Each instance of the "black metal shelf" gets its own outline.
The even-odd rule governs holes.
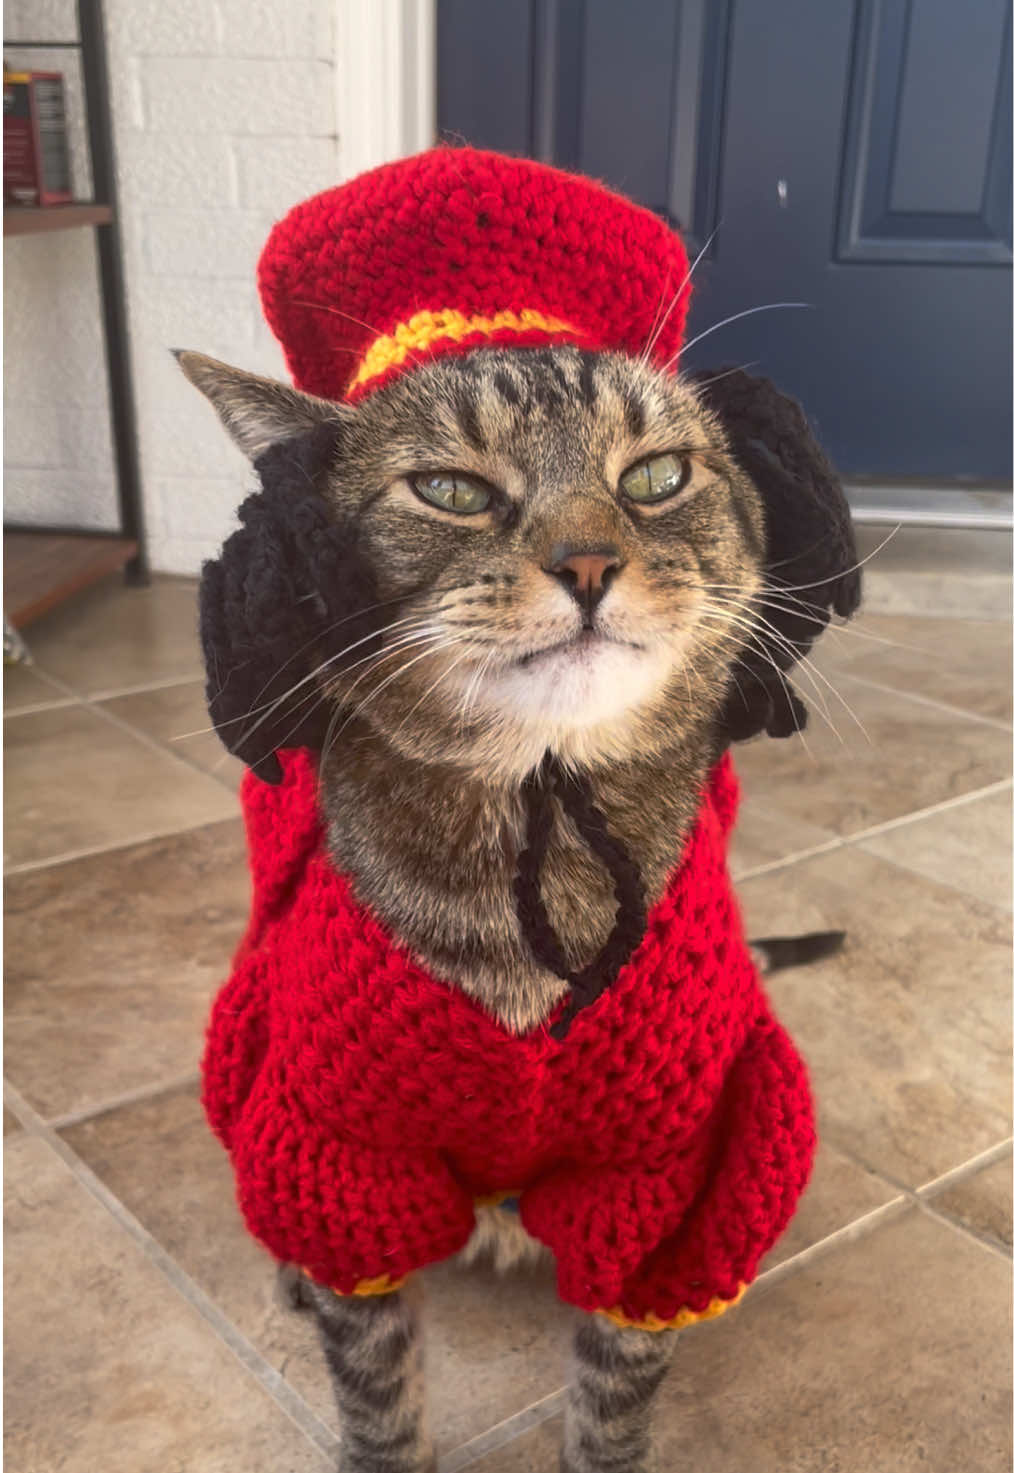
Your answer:
[[[121,551],[128,583],[147,584],[149,577],[144,531],[135,413],[126,313],[104,22],[101,0],[77,0],[78,41],[5,40],[5,50],[79,50],[86,103],[86,119],[95,199],[65,205],[4,208],[4,236],[14,236],[85,227],[95,228],[112,442],[114,448],[119,525],[112,537]],[[50,528],[45,531],[19,533],[8,547],[8,556],[36,556],[30,546],[31,537],[65,539],[69,560],[77,561],[84,538],[77,528]],[[58,571],[57,549],[50,545],[45,563]],[[60,580],[61,589],[80,585],[72,575]],[[107,543],[111,539],[95,533],[97,541]]]

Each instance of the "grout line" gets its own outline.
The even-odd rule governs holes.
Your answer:
[[[80,704],[78,697],[60,696],[59,698],[46,701],[40,701],[12,709],[4,709],[3,715],[5,721],[44,712],[60,709],[73,704]]]
[[[200,831],[235,821],[230,815],[174,828],[146,831],[109,843],[66,852],[39,860],[28,861],[6,867],[4,871],[5,878],[33,872],[104,854],[118,851],[162,839]]]
[[[52,709],[71,702],[94,704],[129,696],[176,688],[186,685],[203,683],[203,673],[199,668],[190,674],[133,683],[129,685],[89,690],[75,688],[59,677],[44,671],[41,667],[28,667],[42,680],[61,693],[61,699],[36,703],[4,712],[5,716],[13,717],[39,710]]]
[[[845,1158],[851,1164],[866,1174],[874,1177],[898,1193],[914,1199],[915,1190],[894,1175],[872,1164],[858,1153],[847,1143],[836,1138],[835,1131],[819,1130],[820,1140]]]
[[[897,1190],[906,1201],[933,1219],[949,1227],[1008,1261],[1011,1256],[1010,1250],[986,1234],[982,1234],[951,1214],[930,1205],[932,1197],[947,1187],[965,1181],[990,1165],[1007,1157],[1014,1145],[1014,1136],[1002,1140],[919,1187],[913,1189],[890,1175],[872,1167],[847,1147],[835,1142],[829,1142],[844,1157]]]
[[[958,1166],[932,1179],[915,1190],[915,1194],[920,1200],[929,1198],[953,1185],[957,1185],[1010,1154],[1014,1145],[1014,1137],[1008,1137],[965,1161]]]
[[[914,1188],[893,1174],[871,1163],[857,1152],[851,1145],[837,1138],[833,1131],[823,1130],[820,1138],[851,1163],[867,1174],[875,1177],[893,1189],[914,1201],[920,1188]]]
[[[37,675],[56,690],[60,692],[66,703],[74,702],[79,704],[85,698],[58,677],[49,673],[44,673],[40,667],[32,667]],[[15,715],[20,714],[16,711],[5,714]]]
[[[978,1231],[956,1217],[940,1209],[933,1207],[923,1200],[917,1198],[917,1205],[924,1215],[946,1227],[1009,1263],[1011,1259],[1011,1250],[988,1235]]]
[[[105,1099],[100,1103],[44,1120],[47,1129],[58,1132],[100,1117],[119,1109],[158,1098],[163,1095],[176,1092],[199,1083],[201,1076],[199,1071],[191,1070],[186,1073],[163,1081],[153,1082]]]
[[[922,706],[1010,733],[1012,729],[1011,724],[999,718],[986,716],[942,701],[872,679],[851,673],[846,670],[840,673],[840,677],[850,682],[896,696]]]
[[[320,1420],[304,1400],[199,1286],[174,1260],[143,1225],[60,1136],[55,1133],[13,1087],[4,1081],[4,1102],[18,1118],[27,1133],[41,1139],[63,1162],[82,1187],[103,1207],[190,1306],[210,1327],[262,1389],[320,1452],[333,1460],[340,1444],[338,1436]]]
[[[918,822],[942,812],[969,804],[1011,789],[1014,779],[1002,779],[965,793],[956,795],[898,817],[870,826],[847,835],[837,836],[825,842],[755,866],[738,873],[733,877],[735,884],[796,864],[804,860],[843,848],[856,845],[871,837]]]
[[[472,1466],[487,1454],[504,1446],[562,1411],[566,1401],[569,1385],[564,1385],[457,1447],[440,1458],[438,1464],[438,1473],[455,1473]]]
[[[176,741],[163,742],[108,709],[103,696],[82,697],[82,703],[97,715],[131,736],[154,752],[167,756],[191,773],[196,772],[223,788],[235,797],[235,790],[227,777],[219,774],[219,769],[224,763],[228,754],[224,751],[213,769],[206,769],[186,756]],[[177,683],[193,683],[189,681]]]
[[[177,688],[193,684],[203,684],[203,676],[201,671],[189,675],[172,677],[152,682],[143,682],[127,686],[102,689],[82,695],[82,699],[90,703],[100,703],[137,694],[142,694]]]
[[[899,1216],[913,1204],[906,1195],[900,1193],[893,1198],[850,1222],[787,1259],[760,1274],[749,1289],[748,1294],[773,1287],[786,1278],[791,1277],[805,1268],[814,1260],[821,1258],[838,1247],[864,1237],[883,1223]]]
[[[733,884],[737,886],[744,881],[788,867],[813,857],[832,852],[845,846],[847,841],[839,836],[817,845],[795,851],[789,854],[746,869],[733,875]]]
[[[207,771],[196,767],[176,750],[161,743],[156,739],[113,713],[104,705],[86,697],[82,702],[101,719],[128,734],[155,753],[168,757],[176,765],[191,773],[198,770],[204,778],[212,776]],[[227,786],[219,780],[215,779],[217,786]]]
[[[119,696],[171,688],[194,683],[201,678],[197,675],[105,692],[89,693],[78,692],[51,675],[45,678],[64,693],[66,698],[46,709],[59,709],[72,703],[89,710],[98,717],[127,734],[153,752],[168,757],[177,765],[192,773],[196,772],[235,796],[235,790],[228,778],[218,773],[218,766],[210,771],[187,758],[175,744],[162,742],[109,710],[104,703]],[[11,717],[30,713],[23,711],[9,713]],[[223,753],[220,763],[224,761],[227,754]]]
[[[903,816],[874,825],[848,836],[846,842],[851,844],[909,824],[948,810],[966,805],[1011,789],[1014,779],[1001,779],[977,789],[942,800],[937,803]]]

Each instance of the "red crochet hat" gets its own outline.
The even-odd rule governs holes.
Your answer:
[[[689,298],[686,252],[679,238],[659,217],[594,182],[533,161],[446,145],[374,170],[298,205],[274,228],[260,259],[259,284],[265,315],[282,346],[296,386],[330,400],[359,398],[426,357],[466,351],[493,342],[517,346],[559,341],[639,355],[649,346],[653,363],[667,365],[679,351]]]

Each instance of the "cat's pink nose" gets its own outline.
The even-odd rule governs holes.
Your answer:
[[[578,602],[590,614],[602,599],[610,583],[622,565],[618,549],[610,546],[591,551],[572,551],[566,547],[553,549],[550,563],[546,571],[559,579]]]

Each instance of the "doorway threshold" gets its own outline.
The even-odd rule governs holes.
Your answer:
[[[1009,620],[1011,615],[1012,578],[1012,539],[1009,531],[991,527],[899,525],[896,519],[892,525],[859,523],[856,527],[857,554],[863,565],[863,606],[868,612],[882,614],[914,614],[930,617],[957,617],[980,620]]]
[[[854,521],[859,524],[888,526],[893,525],[1004,531],[1014,529],[1014,498],[1010,487],[901,482],[893,483],[845,481],[845,489]]]

